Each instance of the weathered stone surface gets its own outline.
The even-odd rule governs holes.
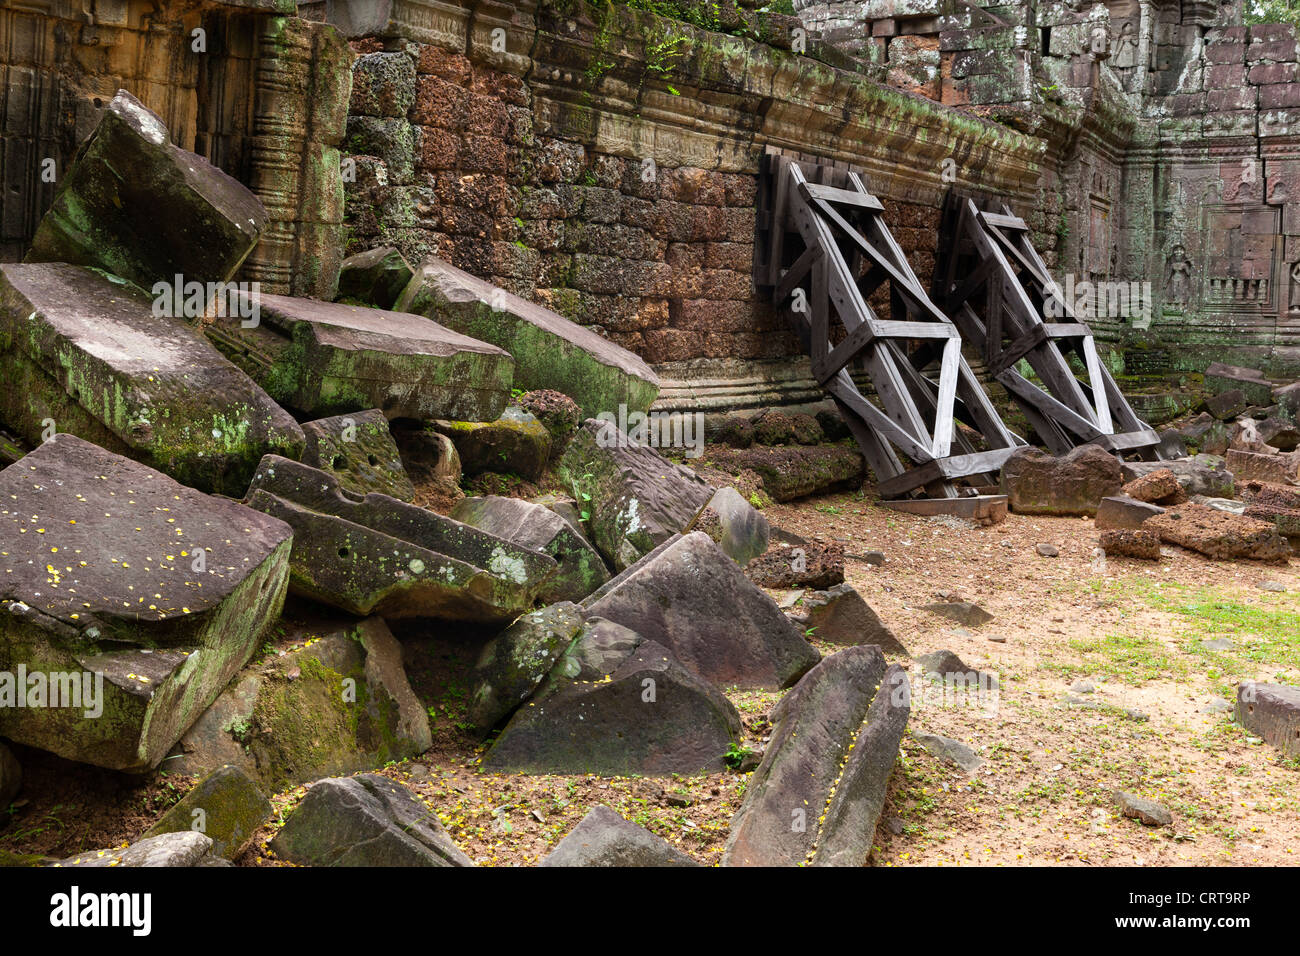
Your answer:
[[[181,319],[154,315],[150,299],[138,290],[77,266],[44,263],[0,265],[0,355],[6,371],[5,388],[0,389],[0,417],[33,446],[45,438],[50,421],[56,431],[76,434],[111,451],[138,459],[194,487],[239,496],[262,454],[274,452],[297,458],[303,447],[303,432],[289,414]]]
[[[391,310],[413,276],[413,271],[398,249],[387,245],[345,258],[340,267],[338,291],[338,298],[349,303]],[[402,56],[408,63],[409,58]]]
[[[1213,361],[1205,371],[1205,386],[1216,395],[1232,390],[1241,390],[1247,403],[1257,405],[1266,405],[1271,402],[1273,386],[1260,370],[1229,365]]]
[[[1227,464],[1238,481],[1253,480],[1285,484],[1294,482],[1300,474],[1300,453],[1276,454],[1267,454],[1231,448],[1227,453]]]
[[[824,863],[840,857],[848,841],[840,838],[852,816],[861,829],[857,839],[871,843],[876,822],[871,813],[877,794],[883,802],[884,786],[898,745],[896,740],[882,779],[872,781],[870,773],[849,772],[846,760],[853,760],[856,751],[874,751],[867,738],[876,726],[887,736],[895,727],[894,709],[906,716],[911,695],[902,693],[900,708],[889,698],[908,686],[901,669],[889,667],[877,646],[848,648],[820,662],[778,703],[769,716],[774,730],[759,767],[751,776],[741,808],[733,818],[723,863],[732,866],[796,866],[805,863],[815,851],[828,850]],[[834,827],[836,840],[824,841],[821,833],[823,812]],[[880,753],[872,753],[866,760],[871,764]],[[854,865],[865,863],[865,850]],[[837,799],[841,786],[847,799]]]
[[[1106,556],[1121,556],[1149,560],[1160,560],[1160,536],[1154,531],[1141,528],[1113,528],[1103,530],[1099,537],[1099,545]]]
[[[1238,685],[1235,712],[1236,719],[1241,726],[1289,756],[1300,756],[1300,688],[1279,684],[1245,681]]]
[[[940,759],[954,764],[967,773],[972,773],[985,763],[968,744],[938,735],[915,733],[912,737],[929,752]]]
[[[162,120],[122,89],[105,108],[91,137],[81,145],[32,241],[27,262],[58,262],[100,268],[149,289],[159,280],[171,283],[178,274],[187,282],[223,282],[231,279],[257,242],[267,217],[264,206],[250,190],[199,156],[174,146]]]
[[[484,646],[472,675],[473,688],[468,711],[469,723],[485,734],[530,696],[545,679],[560,655],[572,645],[584,627],[585,620],[581,607],[566,601],[521,616],[507,629]]]
[[[538,866],[547,867],[691,867],[699,864],[655,834],[628,821],[615,811],[604,805],[593,808]]]
[[[268,847],[280,858],[303,865],[346,867],[388,866],[419,867],[472,866],[472,861],[458,848],[444,830],[435,813],[406,788],[386,778],[373,774],[361,774],[348,778],[331,778],[315,782]]]
[[[993,620],[993,615],[977,605],[967,601],[943,601],[926,604],[923,609],[967,627],[979,626]]]
[[[431,427],[451,438],[456,447],[465,474],[470,476],[488,471],[515,474],[534,482],[542,475],[551,455],[551,435],[534,416],[518,407],[506,407],[500,418],[490,422],[434,421]]]
[[[1231,389],[1207,398],[1205,404],[1206,409],[1211,416],[1220,421],[1230,421],[1243,413],[1249,405],[1244,392],[1240,389]]]
[[[525,548],[551,556],[557,563],[557,571],[538,596],[543,602],[578,601],[586,597],[608,580],[609,572],[600,556],[581,533],[563,517],[549,508],[518,499],[494,496],[461,499],[450,511],[451,518],[497,536]]]
[[[363,495],[373,491],[409,502],[414,499],[414,487],[402,464],[401,457],[382,410],[372,409],[345,415],[328,418],[302,424],[306,445],[302,458],[303,463],[335,475],[344,490]]]
[[[1161,826],[1172,825],[1173,819],[1167,808],[1155,801],[1124,792],[1114,791],[1113,798],[1124,816],[1135,819],[1148,826]]]
[[[429,258],[417,270],[416,276],[398,302],[400,310],[426,315],[458,331],[506,349],[517,360],[516,386],[525,389],[555,389],[574,399],[589,418],[604,412],[618,414],[621,405],[630,411],[645,412],[659,393],[658,377],[640,357],[616,345],[596,333],[538,305],[507,292],[435,258]]]
[[[1169,506],[1183,503],[1189,498],[1173,472],[1167,468],[1161,468],[1142,475],[1125,484],[1122,489],[1122,494],[1135,501]]]
[[[841,489],[859,487],[866,474],[864,462],[858,449],[840,445],[822,445],[813,447],[795,446],[738,448],[712,447],[707,452],[708,463],[735,476],[748,469],[761,477],[764,490],[776,501],[783,502]]]
[[[764,410],[752,419],[754,441],[762,445],[818,445],[825,439],[821,427],[816,418],[806,414],[790,414],[770,408]]]
[[[1189,496],[1194,495],[1231,498],[1234,494],[1235,476],[1221,456],[1202,453],[1186,459],[1157,462],[1123,462],[1122,467],[1124,482],[1130,482],[1150,472],[1166,469],[1172,471]]]
[[[1094,515],[1102,498],[1117,494],[1122,484],[1120,464],[1115,456],[1096,445],[1085,444],[1058,458],[1031,446],[1019,449],[1008,458],[1001,472],[1001,492],[1008,495],[1011,510],[1018,513],[1058,515]]]
[[[1258,434],[1261,440],[1283,452],[1294,452],[1300,444],[1300,427],[1295,422],[1274,417],[1270,417],[1258,424]]]
[[[391,761],[416,756],[430,747],[431,735],[427,712],[411,689],[403,666],[402,649],[381,618],[374,617],[342,626],[328,621],[289,622],[290,649],[244,668],[182,738],[167,761],[168,771],[199,775],[228,763],[254,778],[268,794],[327,776],[376,769]]]
[[[239,856],[251,841],[257,830],[274,815],[273,807],[254,781],[243,771],[231,766],[223,766],[207,776],[174,805],[145,833],[145,837],[195,830],[212,838],[211,854],[232,860]]]
[[[805,541],[790,545],[782,542],[751,562],[745,569],[746,576],[758,586],[770,588],[790,588],[807,587],[817,589],[828,589],[844,582],[844,550],[842,544],[817,540]]]
[[[167,833],[145,838],[125,848],[111,848],[78,854],[51,865],[59,868],[158,867],[176,868],[212,865],[213,840],[203,833],[187,830],[182,832]]]
[[[1147,520],[1143,528],[1157,533],[1163,541],[1197,551],[1215,560],[1246,558],[1267,561],[1284,561],[1291,553],[1291,547],[1271,523],[1228,513],[1193,503],[1189,503]]]
[[[374,493],[361,498],[348,497],[331,474],[276,456],[266,456],[253,480],[246,501],[250,507],[285,520],[294,530],[289,586],[294,592],[356,614],[377,614],[384,617],[424,616],[503,623],[531,607],[558,567],[552,558],[419,507]]]
[[[1243,513],[1248,517],[1271,522],[1282,535],[1293,538],[1300,537],[1300,490],[1253,480],[1245,483],[1242,492],[1245,507]]]
[[[742,568],[767,550],[770,534],[768,520],[733,488],[726,487],[718,490],[684,530],[688,532],[699,530],[709,535]]]
[[[661,548],[609,582],[583,603],[590,613],[626,626],[646,639],[662,643],[690,671],[721,686],[781,688],[789,686],[818,661],[819,655],[797,632],[771,598],[747,580],[740,568],[706,535],[696,531]]]
[[[1095,527],[1099,529],[1131,529],[1139,527],[1149,518],[1164,513],[1165,509],[1157,505],[1123,496],[1108,496],[1099,503],[1095,520]]]
[[[840,645],[876,645],[888,653],[908,655],[906,648],[855,589],[844,582],[828,590],[821,590],[804,595],[799,610],[791,619],[814,639]]]
[[[726,750],[741,734],[741,723],[734,708],[718,689],[678,663],[668,648],[653,640],[644,640],[608,673],[585,680],[566,676],[575,669],[567,660],[556,665],[544,687],[517,711],[483,759],[483,769],[500,772],[634,774],[654,775],[723,770]],[[610,667],[619,655],[608,653],[582,655]]]
[[[22,784],[22,769],[17,759],[9,748],[0,741],[0,810],[7,808],[20,792]]]
[[[556,460],[567,447],[582,419],[582,410],[573,399],[554,389],[535,389],[520,396],[518,403],[521,408],[535,417],[546,428],[551,438],[551,459]]]
[[[234,502],[204,495],[138,463],[110,453],[70,435],[58,435],[0,473],[0,524],[5,528],[0,577],[0,670],[70,674],[81,688],[92,675],[102,675],[102,692],[92,706],[0,707],[0,735],[78,761],[134,772],[155,766],[256,650],[264,630],[279,615],[285,595],[291,528]]]
[[[387,417],[492,421],[505,409],[515,369],[513,358],[498,347],[476,340],[415,314],[264,294],[259,297],[259,323],[246,329],[241,321],[219,320],[205,326],[205,331],[220,349],[281,403],[306,415],[330,416],[379,407]]]
[[[681,532],[712,496],[715,490],[691,471],[668,461],[654,448],[634,442],[609,421],[587,419],[578,430],[557,465],[558,474],[579,500],[592,543],[616,571],[624,570],[673,535]]]

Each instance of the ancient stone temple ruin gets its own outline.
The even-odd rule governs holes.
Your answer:
[[[948,837],[965,826],[993,862],[1175,863],[1243,854],[1274,784],[1220,808],[1224,757],[1263,778],[1300,753],[1300,661],[1294,655],[1300,502],[1300,30],[1254,0],[842,0],[314,0],[16,0],[0,5],[0,812],[0,866],[827,865],[961,862]],[[39,823],[68,805],[89,823],[62,831]],[[1066,851],[1069,810],[1089,827]]]

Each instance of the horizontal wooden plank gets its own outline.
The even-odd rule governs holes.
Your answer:
[[[801,183],[800,192],[807,201],[819,200],[856,206],[862,208],[883,212],[884,206],[875,196],[867,193],[830,186],[811,183]]]

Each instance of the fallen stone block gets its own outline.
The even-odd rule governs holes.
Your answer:
[[[981,671],[966,664],[952,651],[942,649],[928,653],[916,658],[916,668],[920,675],[933,682],[950,684],[959,687],[995,690],[1000,686],[996,675]]]
[[[411,791],[389,779],[375,774],[361,774],[347,778],[331,778],[315,782],[268,847],[279,858],[307,866],[357,867],[390,866],[425,867],[472,866],[472,862],[450,839],[436,816]]]
[[[1248,517],[1271,522],[1282,535],[1293,538],[1300,537],[1300,490],[1253,480],[1246,483],[1242,491],[1245,507],[1243,513]]]
[[[609,421],[588,419],[578,430],[558,463],[557,472],[582,504],[582,517],[594,545],[617,572],[629,567],[673,535],[681,532],[713,495],[715,490],[691,471],[668,461],[654,448],[632,441]]]
[[[707,450],[709,464],[735,476],[749,470],[760,476],[764,491],[779,503],[837,490],[860,487],[866,475],[865,465],[861,455],[855,448],[837,445],[737,448],[717,447]]]
[[[383,412],[376,409],[304,423],[302,427],[307,442],[301,460],[305,464],[337,476],[341,487],[355,494],[380,493],[408,502],[413,500],[415,493],[414,487],[402,464],[401,457]]]
[[[772,599],[747,579],[742,571],[706,534],[695,532],[666,545],[615,578],[582,603],[589,613],[622,625],[669,648],[687,670],[721,686],[776,689],[790,686],[818,661],[820,655],[798,633]]]
[[[1226,422],[1234,419],[1245,412],[1249,405],[1245,392],[1237,387],[1212,396],[1206,399],[1205,406],[1209,414],[1217,420]]]
[[[1271,455],[1279,453],[1279,449],[1267,443],[1261,435],[1258,423],[1253,418],[1242,418],[1232,425],[1229,434],[1229,449],[1253,452],[1260,454]]]
[[[1132,529],[1140,527],[1148,518],[1164,513],[1165,509],[1157,505],[1122,496],[1112,496],[1101,499],[1094,522],[1097,529]]]
[[[508,628],[485,645],[478,659],[471,680],[473,686],[468,711],[468,721],[485,735],[502,719],[523,703],[546,678],[558,657],[572,645],[584,628],[585,618],[581,608],[570,602],[562,602],[521,616]]]
[[[388,762],[416,756],[429,748],[432,740],[427,712],[411,689],[403,666],[402,648],[380,617],[340,625],[327,621],[289,622],[289,649],[243,669],[181,739],[166,763],[169,772],[203,775],[226,764],[234,767],[256,780],[267,793],[275,793],[326,776],[381,768]]]
[[[1300,420],[1300,381],[1275,389],[1272,395],[1273,400],[1278,403],[1290,419],[1294,421]]]
[[[213,840],[205,834],[187,829],[183,832],[166,833],[145,838],[125,848],[110,848],[78,854],[50,865],[56,868],[76,868],[80,869],[120,867],[156,867],[179,868],[214,865],[219,858],[213,855]]]
[[[1001,493],[1008,495],[1010,509],[1016,513],[1071,516],[1076,515],[1095,515],[1102,498],[1118,494],[1123,483],[1120,464],[1115,456],[1096,445],[1086,444],[1074,448],[1064,456],[1056,457],[1032,446],[1019,449],[1008,458],[1003,467],[1000,479]]]
[[[1222,456],[1202,453],[1186,459],[1157,462],[1122,462],[1123,481],[1130,482],[1153,471],[1168,470],[1173,472],[1188,495],[1231,498],[1235,490],[1235,477]]]
[[[465,474],[471,476],[485,472],[513,473],[533,482],[540,478],[551,456],[551,435],[534,416],[518,407],[508,407],[496,421],[487,422],[433,421],[430,426],[436,431],[449,437],[455,445]]]
[[[580,601],[609,580],[609,572],[600,556],[577,528],[555,511],[545,506],[513,498],[485,496],[460,499],[452,509],[449,517],[531,550],[547,554],[557,562],[557,572],[538,595],[542,602]]]
[[[419,507],[377,493],[358,498],[347,496],[333,475],[277,456],[266,456],[254,478],[245,501],[251,508],[280,518],[294,528],[289,587],[295,593],[358,615],[374,614],[390,618],[421,616],[492,623],[508,621],[532,606],[558,568],[553,558]]]
[[[72,759],[117,770],[142,771],[155,766],[258,648],[263,632],[280,613],[286,588],[291,530],[286,524],[228,500],[207,496],[141,464],[106,451],[70,435],[58,435],[0,473],[0,541],[0,732],[0,736]],[[17,706],[16,694],[30,698],[37,685],[6,687],[4,673],[15,674],[20,666],[32,678],[39,674],[45,706]]]
[[[707,534],[742,568],[767,550],[770,537],[770,527],[766,518],[732,487],[725,487],[717,491],[683,531],[688,532],[699,530]]]
[[[163,834],[198,830],[212,839],[211,853],[232,861],[248,847],[259,828],[273,817],[274,810],[270,802],[246,773],[232,766],[224,766],[209,774],[166,812],[145,834],[146,838]]]
[[[967,627],[980,626],[994,619],[993,615],[977,605],[967,601],[940,601],[925,605],[923,609]]]
[[[1235,515],[1193,503],[1189,503],[1147,520],[1143,529],[1157,533],[1163,541],[1196,551],[1216,560],[1244,558],[1266,561],[1285,561],[1291,553],[1291,547],[1271,523],[1244,516]]]
[[[690,867],[701,865],[657,835],[628,821],[607,806],[597,806],[588,812],[576,827],[538,865],[544,867]]]
[[[1294,422],[1275,417],[1270,417],[1259,423],[1257,429],[1260,440],[1282,452],[1295,452],[1300,444],[1300,427]]]
[[[399,300],[397,309],[424,315],[462,333],[504,348],[518,362],[515,385],[523,389],[555,389],[575,400],[588,418],[604,412],[618,414],[621,406],[632,412],[646,412],[659,392],[659,378],[640,357],[612,343],[593,330],[577,324],[537,304],[523,299],[432,257],[417,268],[416,275]]]
[[[972,773],[985,763],[971,747],[957,740],[937,735],[917,733],[912,737],[935,757],[957,766],[967,773]]]
[[[1240,367],[1214,362],[1206,369],[1204,382],[1207,388],[1217,395],[1232,390],[1241,390],[1246,402],[1253,405],[1269,405],[1272,400],[1273,385],[1260,370]]]
[[[839,584],[832,588],[805,594],[792,619],[808,635],[816,640],[841,645],[877,645],[885,652],[908,656],[907,650],[889,628],[883,624],[876,613],[854,588],[847,584]]]
[[[1138,819],[1143,824],[1147,826],[1165,826],[1172,825],[1173,819],[1167,808],[1155,801],[1118,791],[1114,791],[1113,800],[1120,808],[1122,815],[1128,818]]]
[[[732,821],[722,864],[730,866],[800,866],[821,853],[823,860],[863,865],[870,845],[888,777],[911,703],[903,670],[888,665],[877,646],[849,648],[823,660],[777,703],[770,716],[773,731],[762,760],[748,782],[744,802]],[[858,832],[849,835],[845,824],[851,821]],[[828,822],[833,830],[823,838],[822,830]],[[899,736],[888,746],[895,730]]]
[[[551,437],[551,459],[556,461],[567,447],[582,420],[582,410],[573,399],[553,389],[535,389],[520,396],[518,402],[520,407],[541,422]]]
[[[1188,496],[1173,471],[1167,468],[1161,468],[1141,475],[1124,485],[1121,490],[1123,495],[1140,502],[1169,506],[1180,504],[1188,500]]]
[[[54,431],[75,434],[108,450],[135,458],[195,488],[241,496],[261,455],[274,452],[297,458],[303,451],[304,434],[292,417],[182,319],[154,315],[150,299],[139,291],[72,264],[0,264],[0,358],[6,370],[6,387],[0,390],[0,417],[34,447]]]
[[[1160,546],[1160,536],[1154,531],[1141,528],[1117,528],[1102,530],[1099,540],[1099,546],[1107,556],[1120,556],[1148,560],[1157,560],[1161,557]]]
[[[413,270],[396,247],[386,246],[353,255],[343,260],[340,269],[337,299],[347,302],[391,311],[413,276]]]
[[[103,111],[99,122],[63,175],[50,208],[38,226],[26,262],[57,262],[99,268],[150,290],[157,281],[173,282],[175,276],[204,283],[230,281],[256,244],[267,219],[266,209],[251,191],[200,156],[173,145],[163,121],[127,92],[120,89]]]
[[[725,754],[743,730],[735,708],[718,689],[675,661],[671,650],[653,640],[642,640],[623,660],[607,646],[602,651],[585,652],[577,648],[575,660],[558,662],[543,688],[517,710],[481,762],[487,771],[541,774],[663,775],[680,773],[717,772],[725,768]],[[583,657],[610,668],[606,674],[592,673],[583,666]]]
[[[844,548],[838,542],[804,541],[794,544],[780,543],[749,563],[745,569],[746,577],[761,587],[777,589],[803,588],[828,589],[844,583]]]
[[[1285,685],[1245,681],[1238,685],[1235,712],[1236,721],[1249,732],[1256,735],[1288,756],[1300,756],[1300,688]]]
[[[203,330],[222,351],[279,402],[307,416],[333,416],[379,407],[388,418],[441,419],[490,422],[500,416],[507,403],[516,365],[510,355],[498,347],[471,338],[414,314],[274,295],[258,296],[258,322],[246,329],[243,322],[219,320],[206,324]]]
[[[1265,454],[1235,449],[1230,449],[1227,454],[1227,466],[1233,473],[1237,481],[1256,480],[1280,484],[1294,483],[1300,475],[1300,453],[1276,454]]]

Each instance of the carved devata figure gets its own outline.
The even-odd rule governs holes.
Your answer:
[[[1175,244],[1168,259],[1165,286],[1165,299],[1167,304],[1183,308],[1189,301],[1191,289],[1191,261],[1187,258],[1185,247],[1180,244]]]
[[[1289,300],[1288,311],[1293,314],[1300,313],[1300,262],[1296,262],[1290,268]]]

